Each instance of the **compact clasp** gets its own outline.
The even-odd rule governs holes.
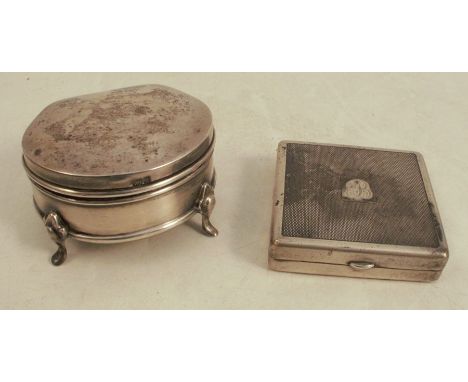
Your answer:
[[[354,270],[360,271],[365,270],[371,269],[375,267],[375,265],[374,263],[366,262],[349,262],[348,265]]]

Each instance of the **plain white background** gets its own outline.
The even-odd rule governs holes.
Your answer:
[[[466,4],[462,1],[353,1],[302,2],[240,1],[233,3],[209,1],[189,2],[119,1],[107,2],[83,1],[73,4],[56,1],[1,3],[0,23],[1,55],[0,64],[3,70],[64,70],[189,71],[252,70],[265,71],[466,71]],[[130,380],[238,380],[242,379],[295,380],[393,380],[397,379],[466,380],[464,346],[467,341],[466,315],[443,312],[359,312],[282,312],[168,312],[164,313],[132,312],[28,312],[4,312],[1,316],[1,338],[2,380]]]

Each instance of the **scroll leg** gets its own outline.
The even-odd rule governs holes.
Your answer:
[[[202,216],[202,228],[208,235],[213,236],[218,236],[218,230],[211,224],[210,218],[212,211],[215,205],[215,201],[214,188],[208,183],[204,183],[201,188],[199,199],[197,201],[196,205],[196,209]]]
[[[44,216],[44,222],[50,236],[53,241],[57,244],[58,248],[56,252],[51,256],[51,261],[54,266],[58,266],[62,264],[66,259],[67,255],[67,251],[65,245],[65,241],[68,236],[68,228],[64,221],[58,213],[54,211],[50,211],[49,213]]]
[[[56,244],[58,245],[58,247],[57,251],[53,254],[51,258],[51,262],[54,266],[58,266],[62,264],[63,264],[66,259],[67,255],[67,251],[65,246],[61,244]]]

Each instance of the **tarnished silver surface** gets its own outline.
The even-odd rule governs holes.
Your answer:
[[[343,146],[284,141],[279,144],[269,257],[270,268],[283,271],[343,276],[418,281],[430,281],[438,278],[448,259],[448,249],[433,192],[422,156],[417,153]]]
[[[53,265],[60,265],[65,260],[67,253],[64,243],[67,237],[95,243],[112,243],[140,239],[166,231],[186,221],[196,213],[202,214],[202,226],[207,235],[216,236],[218,232],[209,220],[215,201],[214,195],[215,175],[213,160],[214,132],[209,109],[200,101],[180,91],[157,85],[147,85],[79,97],[57,102],[49,106],[33,122],[23,136],[24,167],[33,185],[34,202],[52,238],[60,248],[52,257]]]
[[[208,107],[197,99],[180,91],[160,85],[144,85],[71,98],[53,103],[47,107],[38,115],[25,132],[22,143],[25,162],[29,169],[38,176],[50,183],[75,189],[92,190],[106,190],[120,188],[130,188],[147,185],[179,171],[196,161],[207,151],[213,140],[212,116]]]

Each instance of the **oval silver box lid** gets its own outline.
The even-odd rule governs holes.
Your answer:
[[[152,183],[177,173],[198,160],[210,147],[214,138],[211,112],[203,102],[185,93],[168,87],[157,85],[143,85],[76,97],[55,102],[44,109],[34,120],[24,133],[22,144],[25,164],[30,172],[47,182],[74,189],[89,190],[106,190],[132,188]]]

